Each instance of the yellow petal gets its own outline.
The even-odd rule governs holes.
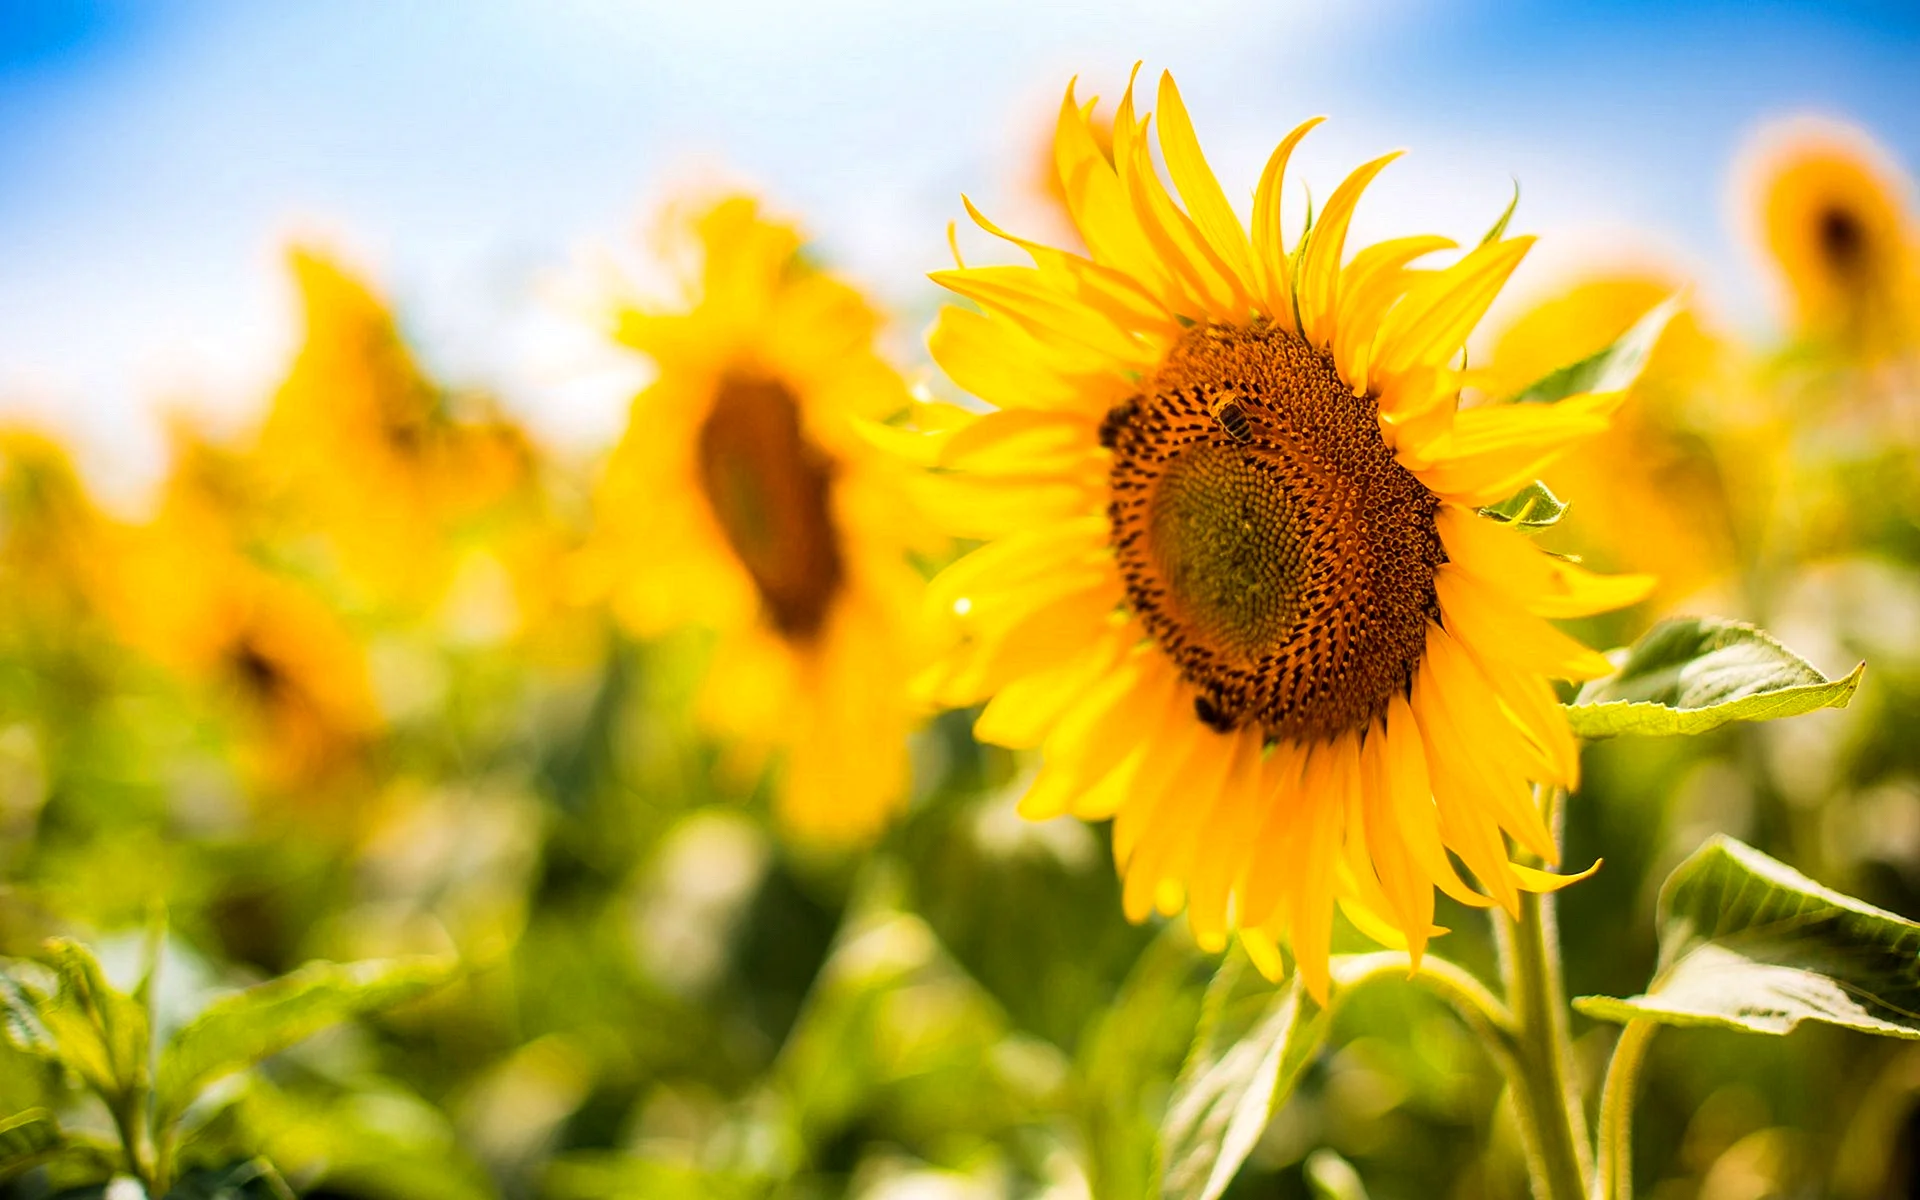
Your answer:
[[[1058,355],[1049,355],[1041,343],[1008,319],[950,305],[942,307],[927,341],[931,355],[957,386],[1002,409],[1026,408],[1104,413],[1111,401],[1096,390],[1076,385],[1067,375],[1067,368],[1085,365],[1085,355],[1062,362]]]
[[[1403,446],[1396,454],[1432,490],[1448,500],[1475,507],[1499,502],[1539,476],[1545,468],[1577,443],[1606,429],[1616,395],[1572,398],[1553,405],[1514,405],[1472,409],[1455,416],[1451,431],[1415,451]]]
[[[1386,387],[1390,378],[1421,366],[1440,367],[1453,358],[1532,244],[1532,238],[1514,238],[1477,248],[1452,267],[1434,276],[1408,295],[1385,316],[1374,350],[1372,370],[1375,390]]]
[[[1287,878],[1285,871],[1286,846],[1300,815],[1302,777],[1307,757],[1305,748],[1296,742],[1282,741],[1271,748],[1259,786],[1264,790],[1263,815],[1253,849],[1236,889],[1241,901],[1237,921],[1243,928],[1267,925],[1286,894]]]
[[[1529,537],[1456,504],[1442,504],[1435,521],[1449,557],[1461,570],[1503,590],[1536,615],[1554,618],[1578,617],[1625,607],[1646,598],[1656,581],[1647,575],[1600,576],[1540,549]]]
[[[1086,113],[1077,103],[1071,83],[1063,100],[1056,129],[1055,148],[1056,167],[1071,214],[1095,261],[1134,277],[1155,294],[1163,294],[1162,269],[1134,219],[1116,174],[1093,138]]]
[[[1097,310],[1122,327],[1170,323],[1171,318],[1162,304],[1133,277],[1075,254],[1010,234],[987,219],[964,194],[961,199],[971,219],[983,230],[1027,251],[1043,275],[1056,287]]]
[[[1590,877],[1601,867],[1603,860],[1596,860],[1591,866],[1576,874],[1554,874],[1518,864],[1510,864],[1510,868],[1519,884],[1525,890],[1537,893],[1547,893],[1557,891]]]
[[[1431,785],[1423,736],[1408,699],[1399,695],[1391,696],[1385,721],[1385,744],[1380,760],[1386,771],[1382,784],[1387,804],[1380,827],[1397,834],[1413,861],[1431,882],[1450,897],[1471,907],[1488,907],[1492,902],[1462,881],[1447,854],[1441,835],[1439,817]],[[1412,913],[1422,912],[1422,903],[1410,896]],[[1431,911],[1431,896],[1424,903],[1424,910]]]
[[[1245,305],[1240,301],[1230,268],[1211,247],[1191,218],[1174,204],[1155,171],[1146,140],[1146,120],[1133,121],[1131,86],[1115,121],[1115,167],[1141,232],[1167,269],[1181,298],[1174,307],[1188,317],[1212,316],[1224,320],[1239,320],[1245,315]]]
[[[1426,656],[1416,678],[1428,684],[1426,705],[1416,705],[1422,727],[1436,734],[1428,749],[1438,799],[1449,785],[1461,789],[1454,797],[1456,812],[1464,813],[1470,807],[1493,818],[1525,848],[1546,861],[1557,861],[1558,851],[1525,778],[1518,731],[1500,710],[1491,688],[1457,640],[1438,626],[1431,626]]]
[[[1196,739],[1194,752],[1169,788],[1165,801],[1158,805],[1149,824],[1141,832],[1138,845],[1129,862],[1123,892],[1123,908],[1130,914],[1145,907],[1156,907],[1167,883],[1182,883],[1203,829],[1220,803],[1233,772],[1240,739],[1207,730]]]
[[[1605,656],[1510,603],[1452,563],[1445,563],[1435,570],[1435,587],[1446,627],[1459,642],[1472,645],[1478,653],[1524,671],[1571,680],[1599,679],[1614,670]]]
[[[1274,324],[1287,329],[1295,329],[1290,268],[1282,217],[1285,172],[1292,153],[1302,138],[1326,118],[1314,117],[1300,124],[1283,139],[1270,156],[1256,190],[1252,226],[1252,244],[1255,261],[1260,273],[1262,307]]]
[[[1021,802],[1021,813],[1033,819],[1045,819],[1069,811],[1078,797],[1113,772],[1152,729],[1152,722],[1171,705],[1176,676],[1164,667],[1164,658],[1151,650],[1136,650],[1107,676],[1090,687],[1084,697],[1060,719],[1045,743],[1043,766]]]
[[[1201,834],[1189,880],[1189,920],[1197,940],[1203,945],[1224,945],[1230,921],[1229,904],[1233,884],[1242,873],[1265,808],[1262,787],[1264,760],[1261,735],[1256,731],[1242,731],[1235,735],[1235,762],[1221,791],[1221,796]]]
[[[992,266],[931,272],[929,279],[1010,318],[1031,336],[1044,342],[1065,341],[1089,353],[1088,367],[1093,370],[1103,365],[1118,370],[1150,366],[1154,352],[1103,314],[1049,285],[1037,267]]]
[[[1339,288],[1338,316],[1334,324],[1333,354],[1342,378],[1360,394],[1366,391],[1370,353],[1383,315],[1421,273],[1407,270],[1407,264],[1420,257],[1456,246],[1451,239],[1435,236],[1413,236],[1375,244],[1358,252],[1343,272]]]
[[[1305,338],[1312,344],[1325,348],[1332,344],[1340,295],[1341,271],[1346,235],[1358,202],[1369,182],[1402,152],[1395,151],[1356,168],[1336,189],[1309,234],[1294,291]]]
[[[1157,99],[1161,146],[1169,172],[1193,220],[1213,252],[1227,267],[1242,311],[1251,307],[1254,288],[1251,248],[1248,237],[1202,153],[1189,116],[1170,73],[1162,73]]]

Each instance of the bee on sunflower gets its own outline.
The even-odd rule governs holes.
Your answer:
[[[1460,410],[1456,357],[1532,241],[1494,236],[1440,270],[1412,265],[1454,244],[1432,235],[1401,238],[1345,255],[1348,227],[1363,191],[1394,154],[1366,163],[1335,189],[1292,251],[1282,240],[1285,165],[1312,120],[1281,141],[1256,188],[1249,232],[1207,165],[1172,77],[1158,86],[1158,141],[1178,203],[1156,171],[1131,85],[1115,111],[1109,159],[1070,85],[1058,118],[1055,163],[1087,256],[1007,235],[968,205],[975,222],[1032,255],[1034,266],[958,266],[933,278],[979,307],[943,310],[929,347],[952,380],[996,409],[939,436],[937,493],[949,532],[987,542],[932,580],[929,599],[953,646],[921,681],[932,700],[954,707],[986,701],[975,730],[987,742],[1041,749],[1044,764],[1021,803],[1025,816],[1109,819],[1129,917],[1185,911],[1200,944],[1218,950],[1236,930],[1261,968],[1277,978],[1285,939],[1310,992],[1324,999],[1335,905],[1367,933],[1418,958],[1433,932],[1434,891],[1516,911],[1521,890],[1553,890],[1571,879],[1517,863],[1506,841],[1551,864],[1558,852],[1528,782],[1574,786],[1578,754],[1549,680],[1602,676],[1608,661],[1549,623],[1635,602],[1650,580],[1600,577],[1542,550],[1478,510],[1511,496],[1568,449],[1605,428],[1617,394]]]
[[[860,431],[909,407],[907,386],[873,347],[880,320],[861,294],[811,262],[794,227],[765,216],[755,200],[736,195],[671,220],[671,239],[698,252],[689,302],[676,308],[623,304],[615,318],[615,339],[650,359],[658,375],[633,401],[627,430],[607,464],[595,496],[595,527],[581,560],[583,587],[606,597],[624,627],[642,637],[697,624],[719,635],[697,707],[704,724],[756,752],[781,756],[775,808],[789,831],[802,842],[842,846],[871,838],[906,798],[910,713],[906,687],[920,581],[905,556],[926,537],[908,496],[902,467]]]

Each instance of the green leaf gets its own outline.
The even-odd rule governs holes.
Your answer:
[[[1585,358],[1556,370],[1529,385],[1511,398],[1510,403],[1553,403],[1575,395],[1616,392],[1631,386],[1644,368],[1666,326],[1680,309],[1680,297],[1674,296],[1654,307],[1609,346]]]
[[[344,964],[316,961],[290,974],[215,1000],[162,1051],[156,1083],[156,1128],[166,1128],[211,1082],[244,1069],[332,1025],[413,999],[450,981],[458,965],[445,958],[419,957]]]
[[[258,1158],[216,1169],[201,1169],[187,1173],[166,1193],[165,1200],[295,1200],[293,1191],[265,1159]]]
[[[1711,1026],[1784,1036],[1805,1019],[1897,1038],[1920,1039],[1920,925],[1825,888],[1737,840],[1716,834],[1667,878],[1658,903],[1659,965],[1648,993],[1627,999],[1593,996],[1578,998],[1576,1008],[1590,1017],[1620,1022],[1641,1017],[1669,1025]]]
[[[1574,734],[1589,739],[1625,734],[1696,735],[1732,722],[1770,720],[1848,704],[1864,675],[1864,662],[1842,679],[1832,681],[1763,631],[1745,623],[1719,618],[1692,617],[1663,620],[1624,653],[1616,652],[1617,672],[1586,684],[1566,710]]]
[[[54,995],[38,1004],[38,1014],[61,1059],[112,1105],[145,1088],[149,1080],[149,1030],[145,1007],[108,984],[96,958],[82,943],[60,937],[46,942],[45,951],[57,981]]]
[[[1369,1200],[1360,1176],[1351,1164],[1334,1151],[1323,1147],[1310,1153],[1304,1164],[1304,1173],[1316,1200]]]
[[[1495,504],[1479,509],[1480,514],[1524,532],[1532,532],[1547,528],[1557,523],[1565,514],[1569,505],[1556,496],[1543,482],[1536,480],[1512,496]]]
[[[45,1109],[34,1108],[0,1122],[0,1181],[38,1165],[57,1154],[62,1149],[63,1139],[58,1125],[52,1114]]]
[[[41,1015],[44,995],[13,974],[19,968],[10,966],[9,970],[0,970],[0,1033],[18,1050],[49,1061],[58,1061],[58,1048]]]
[[[1148,1196],[1158,1174],[1161,1137],[1154,1116],[1156,1099],[1179,1072],[1189,1050],[1215,961],[1195,946],[1184,922],[1168,922],[1141,953],[1112,1002],[1094,1010],[1076,1054],[1077,1131],[1086,1148],[1086,1168],[1091,1193],[1096,1196]]]
[[[1162,1128],[1163,1162],[1162,1195],[1170,1200],[1218,1200],[1264,1131],[1273,1110],[1288,1096],[1325,1036],[1328,1013],[1307,996],[1297,977],[1278,989],[1265,984],[1240,952],[1226,957],[1208,990],[1192,1050],[1176,1084]]]

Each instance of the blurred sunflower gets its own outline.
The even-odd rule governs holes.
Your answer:
[[[591,587],[607,595],[624,626],[645,637],[685,624],[704,624],[720,634],[698,708],[709,727],[785,757],[777,808],[788,827],[803,840],[844,843],[870,837],[905,797],[908,645],[919,585],[903,555],[923,537],[896,465],[859,432],[859,423],[883,420],[910,404],[904,382],[873,349],[878,316],[856,291],[810,262],[793,227],[763,217],[753,199],[724,199],[673,232],[697,250],[699,275],[687,307],[668,311],[628,305],[618,313],[615,338],[653,360],[658,376],[633,402],[627,431],[608,463],[595,498],[596,528],[582,562]]]
[[[1804,121],[1764,132],[1748,155],[1745,187],[1758,220],[1758,233],[1790,299],[1797,332],[1805,339],[1870,360],[1913,349],[1920,341],[1920,263],[1906,197],[1908,184],[1862,131]]]
[[[1029,251],[1036,266],[961,267],[933,277],[981,309],[945,308],[930,338],[933,355],[957,383],[999,409],[942,436],[938,456],[951,531],[989,541],[934,580],[930,600],[959,644],[924,681],[934,699],[953,706],[989,700],[975,731],[988,742],[1044,749],[1044,765],[1022,805],[1028,817],[1110,818],[1129,917],[1185,910],[1201,944],[1218,949],[1235,928],[1265,971],[1279,974],[1278,938],[1287,937],[1309,990],[1324,998],[1335,902],[1368,934],[1419,956],[1431,934],[1435,886],[1470,903],[1517,907],[1518,893],[1568,881],[1512,862],[1503,834],[1548,863],[1558,854],[1527,781],[1573,785],[1578,757],[1548,679],[1604,675],[1608,662],[1547,623],[1636,601],[1650,581],[1601,578],[1546,553],[1476,510],[1510,496],[1576,443],[1603,430],[1617,395],[1456,412],[1459,382],[1449,365],[1532,241],[1494,238],[1440,271],[1409,265],[1453,243],[1430,235],[1380,243],[1342,263],[1348,226],[1362,191],[1394,154],[1366,163],[1333,192],[1293,254],[1281,242],[1284,167],[1310,120],[1279,144],[1257,188],[1250,237],[1204,160],[1174,81],[1161,77],[1159,144],[1184,210],[1159,181],[1130,87],[1116,112],[1109,162],[1070,86],[1056,128],[1057,166],[1090,258],[1010,237],[967,206],[981,227]],[[1458,877],[1449,850],[1473,871],[1487,897]]]
[[[426,378],[404,343],[392,315],[367,286],[315,251],[295,249],[290,260],[304,309],[304,340],[261,429],[255,457],[278,506],[303,533],[315,534],[347,576],[382,601],[417,607],[439,599],[457,565],[463,527],[481,521],[530,477],[531,449],[516,429],[484,409],[469,397],[455,397]]]
[[[43,637],[80,619],[88,607],[89,588],[107,522],[90,497],[64,445],[44,432],[21,426],[0,427],[0,560],[8,582],[0,606],[7,613],[4,634]]]
[[[1612,568],[1650,574],[1659,580],[1658,602],[1677,601],[1717,582],[1735,567],[1736,520],[1728,477],[1747,482],[1749,472],[1737,460],[1730,471],[1714,450],[1726,438],[1745,444],[1757,412],[1738,419],[1719,404],[1704,412],[1708,399],[1732,393],[1730,351],[1689,306],[1674,314],[1607,430],[1596,436],[1583,452],[1556,462],[1545,478],[1555,492],[1579,511],[1607,512],[1608,521],[1579,524],[1571,531],[1579,548]],[[1654,308],[1684,287],[1681,281],[1649,272],[1627,272],[1582,279],[1527,309],[1501,331],[1484,366],[1474,370],[1474,381],[1487,396],[1513,396],[1569,360],[1579,360],[1607,348]]]
[[[155,515],[146,523],[121,530],[117,545],[100,565],[102,605],[125,643],[181,676],[231,713],[241,732],[240,757],[244,772],[270,789],[298,789],[322,782],[350,763],[381,724],[362,646],[312,588],[263,564],[243,519],[256,510],[246,469],[235,455],[176,430],[175,462]]]

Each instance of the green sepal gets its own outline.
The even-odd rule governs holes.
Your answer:
[[[1520,198],[1520,186],[1516,177],[1513,181],[1513,194],[1507,207],[1478,243],[1481,248],[1497,241],[1504,235],[1516,211]]]
[[[1525,532],[1534,532],[1551,527],[1562,519],[1570,505],[1558,497],[1542,481],[1536,480],[1513,495],[1495,504],[1483,507],[1478,510],[1481,515]]]

